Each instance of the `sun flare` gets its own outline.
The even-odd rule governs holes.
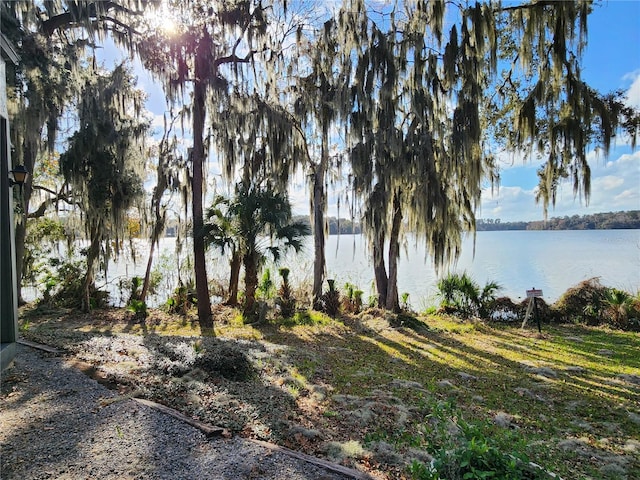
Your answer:
[[[164,34],[169,36],[175,34],[179,28],[175,17],[171,11],[170,7],[163,1],[157,8],[150,9],[145,13],[145,17],[150,30],[160,31]]]

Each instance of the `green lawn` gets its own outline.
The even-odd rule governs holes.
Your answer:
[[[434,455],[452,446],[448,438],[463,432],[507,454],[521,455],[564,478],[625,479],[640,478],[640,334],[577,326],[544,326],[541,336],[534,328],[465,322],[435,316],[419,318],[425,325],[392,327],[393,317],[366,313],[337,321],[325,319],[319,324],[287,327],[272,323],[256,327],[242,326],[235,315],[226,311],[215,332],[221,338],[234,338],[267,351],[251,361],[259,375],[248,381],[280,393],[292,401],[285,429],[265,413],[267,405],[253,405],[261,427],[241,426],[236,430],[392,478],[411,478],[408,465],[413,464],[413,478],[421,478],[419,465],[429,463],[424,451]],[[125,332],[144,335],[198,336],[197,324],[165,317],[142,325],[100,317],[69,317],[63,314],[56,316],[23,315],[29,319],[23,331],[26,337],[75,351],[73,346],[92,336],[115,335]],[[226,390],[242,401],[243,388],[229,386]],[[225,422],[221,417],[207,418],[206,408],[194,413],[212,422]]]

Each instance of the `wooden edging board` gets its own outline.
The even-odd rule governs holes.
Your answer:
[[[328,470],[348,476],[357,480],[371,480],[374,478],[363,472],[350,468],[322,459],[274,444],[256,439],[246,439],[274,452],[277,452],[285,454],[297,459],[322,467]]]
[[[362,472],[315,457],[271,443],[254,439],[245,439],[271,451],[281,453],[326,469],[338,473],[348,476],[357,480],[372,480],[372,477]],[[220,436],[228,436],[231,434],[227,430],[221,427],[213,426],[189,417],[172,408],[166,406],[152,401],[138,398],[132,398],[134,401],[169,415],[186,423],[203,432],[207,437]]]
[[[62,351],[53,347],[46,345],[34,342],[21,338],[17,340],[17,343],[33,348],[57,355],[63,353]]]
[[[133,398],[131,399],[138,403],[150,407],[184,422],[196,428],[204,433],[208,437],[223,435],[228,435],[227,429],[220,427],[211,425],[189,417],[176,410],[161,404],[148,400],[137,398]]]
[[[366,473],[284,447],[271,443],[255,439],[245,439],[271,451],[281,453],[340,474],[345,475],[357,480],[373,480],[371,476]],[[202,422],[189,417],[170,407],[151,401],[133,397],[131,400],[164,413],[184,422],[203,432],[208,438],[216,436],[229,436],[230,434],[227,429]],[[73,358],[66,360],[70,365],[107,387],[113,389],[111,382],[92,365]],[[17,343],[54,354],[62,354],[62,351],[52,347],[27,340],[19,339]]]

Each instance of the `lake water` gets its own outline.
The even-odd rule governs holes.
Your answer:
[[[477,232],[474,252],[473,238],[464,240],[461,256],[456,265],[450,267],[449,271],[466,272],[482,286],[489,281],[496,281],[503,286],[500,295],[506,295],[515,300],[526,296],[526,290],[534,287],[543,290],[545,301],[553,302],[569,288],[584,280],[598,276],[604,285],[615,287],[634,293],[640,288],[640,230],[594,230],[590,231],[511,231]],[[435,304],[436,285],[438,277],[430,261],[426,259],[424,246],[417,246],[410,240],[399,261],[398,287],[400,292],[408,292],[414,309]],[[367,260],[364,237],[342,237],[338,239],[331,236],[327,253],[327,266],[329,274],[333,273],[340,283],[347,281],[357,284],[366,292],[373,278],[372,270]]]
[[[635,293],[640,289],[640,230],[591,230],[587,231],[516,231],[478,232],[474,251],[473,238],[464,240],[461,258],[450,270],[460,272],[465,271],[482,286],[488,281],[496,281],[504,287],[498,294],[508,296],[515,300],[525,297],[525,290],[533,288],[542,289],[546,302],[553,302],[569,288],[588,278],[600,277],[602,284]],[[373,274],[366,239],[359,235],[330,236],[327,240],[327,278],[335,278],[340,289],[348,281],[365,292],[365,298],[374,293],[372,284]],[[408,292],[411,305],[418,310],[437,303],[436,292],[437,275],[422,246],[409,239],[403,250],[399,264],[398,288],[400,293]],[[291,280],[294,285],[305,283],[311,286],[313,267],[313,239],[308,236],[304,251],[298,255],[288,254],[280,265],[291,268]],[[140,241],[137,247],[138,263],[125,258],[110,267],[108,281],[109,289],[114,292],[118,277],[144,274],[148,245]],[[156,261],[164,275],[164,287],[170,289],[176,285],[178,264],[174,252],[175,238],[166,238],[161,241],[160,253]],[[228,262],[214,251],[210,251],[208,269],[209,278],[225,283],[228,277]],[[166,298],[164,294],[149,303],[163,302]],[[279,280],[276,269],[272,268],[272,278]]]

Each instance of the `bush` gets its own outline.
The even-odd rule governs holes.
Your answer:
[[[321,305],[321,311],[326,313],[333,318],[334,318],[339,314],[341,305],[340,297],[340,293],[335,287],[335,280],[329,279],[327,282],[329,286],[329,290],[324,293],[321,297],[320,301]]]
[[[282,278],[282,282],[278,292],[278,297],[275,302],[279,306],[281,315],[286,318],[291,317],[295,312],[297,302],[292,293],[292,290],[288,278],[290,272],[289,268],[279,268],[279,272]]]
[[[181,284],[175,289],[171,297],[166,301],[166,307],[169,313],[176,313],[186,315],[190,309],[197,305],[197,294],[194,286],[191,282],[186,285]]]
[[[344,311],[357,314],[361,311],[363,304],[363,291],[358,289],[356,286],[348,282],[345,285],[346,292],[346,296],[342,300],[342,307]]]
[[[485,434],[491,430],[485,423],[474,424],[466,422],[452,405],[435,404],[428,425],[432,437],[427,451],[433,456],[433,461],[427,465],[415,460],[408,468],[412,478],[418,480],[456,480],[460,479],[469,480],[492,478],[505,480],[546,479],[550,476],[542,469],[532,466],[526,456],[518,451],[518,443],[514,433],[508,432],[515,438],[509,438],[509,443],[514,446],[509,453],[502,451],[493,435]]]
[[[509,297],[499,297],[493,301],[489,307],[490,312],[489,317],[490,320],[507,322],[521,321],[525,312],[521,310],[523,306],[515,304]]]
[[[490,314],[490,306],[496,298],[496,293],[502,288],[496,281],[488,282],[482,289],[466,272],[462,274],[451,273],[439,280],[437,287],[442,300],[441,307],[444,313],[450,313],[458,315],[464,318],[468,318],[472,316],[478,316],[482,318],[487,318]]]
[[[134,320],[141,320],[145,319],[148,315],[147,306],[144,301],[132,299],[127,307],[127,310],[134,313]]]
[[[562,321],[574,323],[584,323],[588,325],[599,325],[602,321],[602,313],[605,302],[607,288],[602,285],[598,278],[592,278],[582,282],[566,291],[554,305]]]
[[[272,299],[274,295],[275,287],[273,280],[271,278],[271,273],[269,268],[266,268],[259,283],[257,287],[256,293],[259,298],[266,300]]]
[[[48,272],[44,280],[45,289],[43,293],[42,303],[64,308],[79,309],[83,307],[85,275],[85,267],[81,261],[73,261],[63,262],[56,258],[51,258],[49,262],[53,270]],[[89,292],[90,308],[106,308],[109,304],[109,292],[97,289],[93,284]]]

